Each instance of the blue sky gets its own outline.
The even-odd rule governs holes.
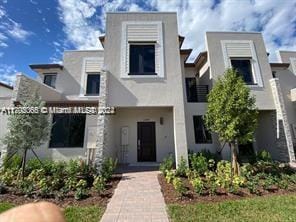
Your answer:
[[[34,77],[34,73],[29,69],[28,64],[61,62],[63,49],[102,49],[97,37],[104,33],[105,16],[107,11],[177,11],[179,32],[186,37],[184,47],[194,49],[192,56],[193,59],[200,51],[204,50],[204,32],[209,31],[261,31],[266,43],[267,51],[271,53],[270,60],[275,62],[276,58],[275,51],[279,49],[286,50],[296,50],[296,0],[281,0],[279,5],[279,0],[186,0],[153,0],[149,1],[141,0],[51,0],[0,0],[0,80],[12,84],[16,72],[22,72]]]

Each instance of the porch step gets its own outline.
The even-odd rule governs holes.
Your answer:
[[[137,166],[141,166],[154,167],[159,167],[160,163],[152,162],[137,162],[139,163],[134,163],[127,165],[133,167]]]

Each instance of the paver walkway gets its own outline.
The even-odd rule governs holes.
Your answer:
[[[100,222],[126,221],[127,222],[133,221],[138,222],[143,222],[147,221],[152,222],[169,222],[168,217],[166,211],[166,206],[160,188],[157,177],[158,171],[149,171],[133,172],[133,169],[137,169],[137,167],[132,167],[134,168],[129,168],[129,172],[123,173],[123,176],[117,187],[113,196],[107,206],[107,208]]]

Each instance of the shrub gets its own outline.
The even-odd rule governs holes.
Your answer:
[[[193,154],[189,154],[189,164],[192,170],[196,171],[199,175],[203,175],[207,170],[208,172],[208,160],[204,157],[202,153],[199,154],[195,153]]]
[[[195,178],[190,181],[194,189],[197,194],[201,194],[204,188],[204,184],[201,178],[199,177],[197,177]]]
[[[49,182],[48,178],[43,178],[39,181],[38,185],[40,193],[41,196],[43,197],[47,197],[51,196],[53,191],[50,185],[50,180]]]
[[[80,200],[86,198],[88,196],[88,192],[86,188],[77,188],[76,193],[75,191],[74,197],[76,200]]]
[[[43,168],[43,166],[37,158],[33,158],[31,159],[30,159],[27,161],[26,168],[27,173],[30,174],[33,170],[37,170]]]
[[[22,180],[19,180],[17,184],[18,189],[22,192],[21,193],[25,194],[26,196],[31,197],[33,195],[34,191],[34,186],[32,182],[26,179]]]
[[[100,194],[105,190],[106,182],[105,178],[104,177],[99,175],[100,176],[97,176],[94,180],[93,184],[93,188]]]
[[[167,183],[171,183],[175,177],[175,172],[172,170],[166,170],[165,176],[166,174],[165,178]]]
[[[3,184],[7,186],[11,186],[14,180],[16,175],[15,176],[15,171],[11,169],[7,169],[3,171],[0,174],[0,182]]]
[[[104,160],[102,165],[101,174],[106,180],[106,181],[110,180],[116,168],[117,164],[117,160],[113,160],[112,158],[108,158]]]
[[[258,161],[271,162],[272,162],[272,158],[270,153],[268,151],[264,150],[260,151],[259,151],[256,156],[256,160]]]
[[[66,179],[65,183],[65,187],[69,190],[75,190],[77,182],[77,178],[75,177],[70,177]]]
[[[174,166],[174,159],[172,155],[167,156],[169,157],[164,158],[164,159],[160,165],[160,168],[159,168],[163,175],[166,176],[166,171],[168,170],[172,170]]]
[[[183,196],[186,192],[186,188],[183,183],[181,179],[182,178],[175,177],[173,180],[173,184],[174,188],[180,196]]]
[[[22,157],[20,155],[16,154],[14,156],[9,159],[9,155],[6,155],[3,161],[3,168],[6,169],[19,169],[21,167],[22,161]]]
[[[219,187],[227,189],[230,187],[231,183],[231,166],[230,162],[226,161],[223,160],[223,161],[218,162],[217,166],[216,175],[217,173],[216,179],[216,183]]]
[[[186,160],[182,157],[184,156],[181,156],[180,162],[176,170],[176,176],[185,177],[186,175],[186,173],[187,169],[188,169]]]

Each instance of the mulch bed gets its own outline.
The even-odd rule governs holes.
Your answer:
[[[107,183],[106,189],[103,194],[100,195],[94,191],[91,190],[89,193],[89,197],[85,199],[81,200],[76,200],[74,199],[74,195],[75,194],[71,193],[63,199],[51,198],[31,197],[33,198],[26,197],[23,195],[18,195],[10,193],[2,194],[0,194],[0,202],[5,202],[12,203],[16,205],[19,205],[27,203],[45,201],[54,203],[64,208],[68,206],[81,206],[98,205],[102,207],[106,206],[109,200],[112,196],[122,176],[121,174],[117,174],[112,176],[111,180]]]
[[[240,189],[239,194],[228,193],[222,190],[220,190],[219,194],[213,195],[206,194],[202,195],[196,194],[192,186],[186,178],[181,178],[187,190],[186,195],[181,197],[178,194],[171,183],[167,183],[164,176],[162,174],[158,174],[158,179],[166,204],[187,204],[202,203],[206,203],[221,202],[227,200],[236,200],[245,198],[249,198],[258,196],[258,195],[250,193],[248,189]],[[293,193],[296,195],[296,191],[291,191],[279,189],[270,191],[270,192],[262,189],[260,196],[277,195],[289,194]]]

